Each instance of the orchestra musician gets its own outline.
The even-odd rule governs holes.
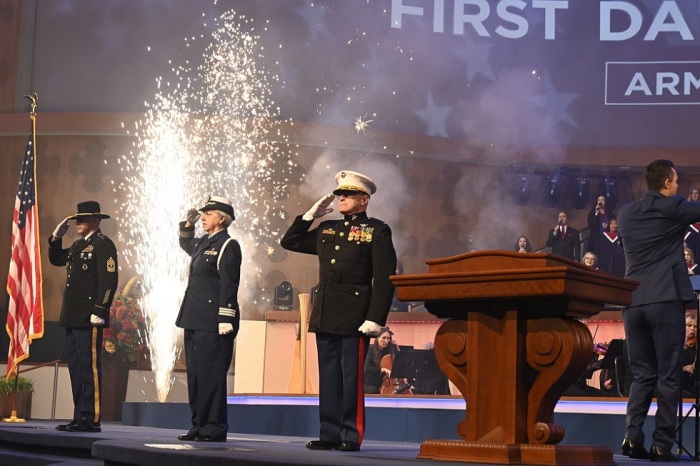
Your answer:
[[[393,333],[389,327],[382,327],[368,351],[364,364],[364,389],[366,394],[378,394],[382,393],[382,387],[386,381],[388,387],[390,384],[391,369],[396,352],[399,350],[393,339]]]
[[[683,357],[683,376],[682,380],[683,392],[683,397],[691,397],[695,396],[695,386],[696,380],[695,371],[697,352],[697,319],[695,311],[687,311],[685,315],[685,323],[686,327]]]

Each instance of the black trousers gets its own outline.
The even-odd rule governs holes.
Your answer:
[[[225,435],[228,431],[227,414],[227,375],[232,359],[235,332],[225,335],[220,335],[216,332],[185,329],[184,341],[188,387],[188,395],[192,416],[192,427],[189,432],[190,435],[206,435],[217,437]]]
[[[631,386],[627,408],[626,427],[626,437],[643,444],[645,439],[642,428],[653,397],[657,388],[657,411],[655,417],[655,427],[652,444],[669,451],[674,444],[678,404],[680,400],[681,388],[682,357],[685,337],[685,313],[683,304],[679,301],[673,301],[630,307],[622,310],[630,368],[635,378]]]
[[[66,327],[65,332],[65,354],[70,376],[74,406],[74,420],[79,420],[84,417],[95,423],[100,422],[100,400],[102,373],[101,358],[103,343],[103,327],[81,328]]]
[[[320,440],[336,443],[347,441],[362,444],[365,428],[365,417],[363,367],[370,338],[363,336],[347,336],[316,333],[319,369],[319,394]]]

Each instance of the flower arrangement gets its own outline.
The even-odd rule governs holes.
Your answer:
[[[110,319],[109,328],[105,328],[103,332],[103,343],[104,351],[109,355],[120,356],[126,358],[133,363],[137,362],[146,349],[146,324],[143,313],[138,302],[138,298],[132,295],[131,291],[134,280],[133,277],[124,288],[118,288],[110,309]]]

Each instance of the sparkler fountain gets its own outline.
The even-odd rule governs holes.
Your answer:
[[[238,301],[244,316],[247,308],[264,306],[255,296],[256,283],[260,280],[261,270],[254,259],[255,255],[269,253],[270,245],[278,243],[280,232],[269,227],[269,219],[284,215],[270,204],[279,192],[285,190],[289,171],[295,166],[286,153],[269,139],[278,122],[279,110],[274,107],[270,87],[270,74],[263,66],[252,19],[237,16],[235,12],[228,11],[215,20],[211,43],[205,49],[201,65],[192,68],[188,65],[172,68],[177,82],[168,84],[162,77],[158,79],[159,91],[144,118],[135,128],[137,141],[134,151],[120,159],[125,181],[114,188],[127,197],[118,212],[124,221],[118,237],[123,244],[132,246],[122,254],[139,275],[144,293],[142,304],[147,323],[147,338],[159,401],[165,401],[173,382],[171,371],[178,356],[177,342],[180,334],[174,323],[186,285],[189,259],[177,246],[177,226],[188,208],[201,206],[210,194],[227,196],[233,200],[237,220],[228,230],[241,244],[243,252],[242,275]],[[275,134],[275,138],[284,140],[283,136]]]

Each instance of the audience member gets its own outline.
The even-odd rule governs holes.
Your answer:
[[[591,251],[598,254],[597,245],[600,240],[603,233],[609,229],[609,224],[612,219],[616,218],[613,212],[606,209],[606,199],[604,195],[598,196],[596,206],[588,213],[589,238],[587,246],[587,251]]]
[[[693,187],[690,191],[687,200],[693,202],[700,201],[700,190],[697,188]]]
[[[694,261],[694,255],[692,250],[686,246],[684,249],[684,254],[685,260],[689,275],[694,275],[697,270],[697,265]]]
[[[525,236],[520,236],[517,242],[516,242],[514,250],[517,252],[522,253],[527,253],[532,252],[532,248],[530,243],[527,237]]]
[[[546,245],[551,248],[551,253],[557,255],[576,261],[580,261],[580,239],[578,230],[568,226],[568,215],[563,211],[558,214],[558,223],[549,233]]]
[[[624,277],[625,271],[625,259],[624,252],[621,246],[618,231],[618,224],[617,219],[611,219],[609,225],[609,230],[603,233],[597,246],[598,268],[608,274],[620,277]]]

